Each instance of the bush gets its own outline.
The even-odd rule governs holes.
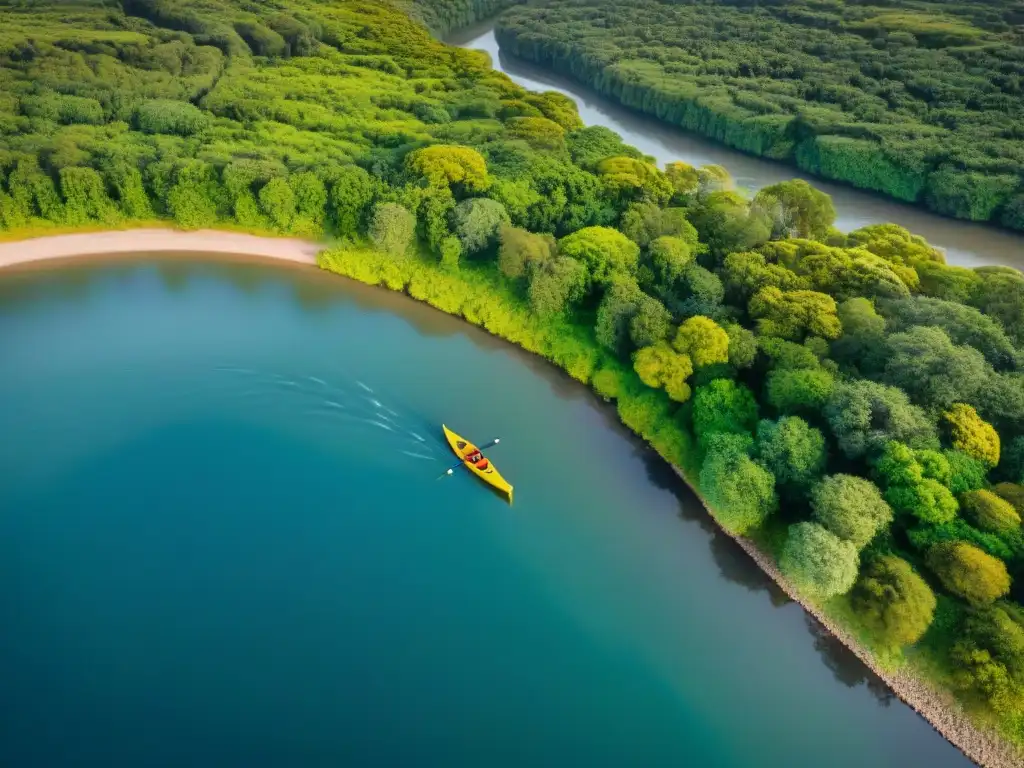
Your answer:
[[[750,439],[735,435],[717,434],[709,438],[709,447],[700,472],[700,484],[703,495],[714,511],[716,520],[731,533],[741,535],[761,526],[777,508],[778,501],[774,488],[774,476],[761,465],[751,460],[745,449]]]
[[[137,128],[145,133],[190,136],[199,134],[211,126],[210,116],[188,102],[167,100],[150,100],[139,105],[135,112],[135,121]]]

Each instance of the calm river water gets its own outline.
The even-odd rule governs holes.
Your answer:
[[[653,118],[625,108],[566,77],[548,71],[536,65],[500,52],[494,34],[494,24],[492,20],[451,35],[447,42],[454,45],[488,51],[494,66],[520,85],[533,90],[552,90],[568,95],[577,103],[581,117],[586,124],[605,126],[620,134],[627,143],[656,158],[660,165],[680,159],[693,165],[718,164],[728,169],[740,186],[753,190],[787,179],[804,178],[832,196],[838,213],[837,226],[846,232],[871,223],[894,222],[905,227],[946,252],[948,262],[965,266],[1004,265],[1024,269],[1024,235],[987,226],[945,218],[913,206],[811,177],[790,166],[747,155],[672,127]]]
[[[427,307],[306,268],[218,263],[165,256],[0,274],[0,667],[5,713],[0,720],[0,763],[7,768],[371,766],[609,766],[952,767],[970,763],[811,624],[798,606],[785,602],[658,460],[619,427],[610,409],[547,365]],[[440,438],[441,422],[478,441],[502,437],[490,457],[517,488],[511,508],[465,474],[435,480],[452,459]]]

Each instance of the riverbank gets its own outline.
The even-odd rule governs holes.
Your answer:
[[[16,241],[0,242],[0,268],[42,261],[69,259],[98,255],[173,252],[190,252],[245,256],[314,265],[321,246],[313,242],[296,238],[279,238],[227,231],[211,230],[185,231],[165,228],[147,228],[51,235]]]
[[[312,265],[364,283],[390,288],[461,318],[558,365],[573,378],[592,387],[607,399],[615,399],[620,419],[663,457],[715,518],[697,490],[688,458],[693,455],[690,437],[675,421],[664,423],[648,401],[651,392],[636,388],[635,375],[614,363],[570,323],[545,324],[515,306],[510,295],[488,279],[484,271],[445,272],[436,264],[413,258],[397,261],[371,251],[329,250],[322,244],[291,238],[275,238],[212,230],[185,232],[168,229],[141,229],[53,236],[0,244],[0,268],[36,262],[94,256],[106,253],[135,254],[162,252],[195,252],[249,256]],[[753,542],[743,536],[732,536],[761,569],[889,686],[895,694],[973,761],[987,768],[1007,768],[1021,764],[1022,754],[1009,742],[974,725],[959,705],[947,694],[930,686],[910,668],[886,669],[848,629],[836,623],[820,607],[802,597],[780,573],[773,559]],[[614,387],[607,384],[609,377],[617,379]],[[689,467],[689,474],[679,467]]]
[[[837,210],[836,227],[847,232],[872,224],[895,223],[922,237],[944,253],[949,264],[971,268],[983,266],[1009,266],[1024,270],[1020,233],[984,224],[950,218],[929,211],[923,207],[901,202],[882,195],[813,176],[785,163],[744,153],[695,133],[690,133],[639,110],[631,109],[568,76],[517,57],[499,48],[495,35],[496,18],[447,35],[449,45],[488,52],[493,68],[523,87],[536,91],[554,91],[572,98],[585,125],[605,127],[619,134],[627,144],[654,158],[660,166],[680,160],[696,166],[715,164],[726,168],[739,187],[754,192],[764,187],[794,178],[802,178],[832,197]]]

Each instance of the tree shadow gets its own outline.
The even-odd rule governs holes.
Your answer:
[[[805,613],[805,621],[813,639],[814,647],[825,665],[833,674],[836,680],[848,687],[853,688],[863,684],[882,706],[888,707],[896,697],[886,683],[869,669],[839,640],[834,636],[812,615]]]

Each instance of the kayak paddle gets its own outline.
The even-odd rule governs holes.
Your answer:
[[[460,460],[459,462],[448,469],[440,476],[436,479],[441,479],[448,475],[452,475],[455,469],[459,468],[465,464],[465,460]],[[498,444],[501,440],[499,438],[495,438],[492,442],[478,448],[477,450],[482,451],[493,446]]]

